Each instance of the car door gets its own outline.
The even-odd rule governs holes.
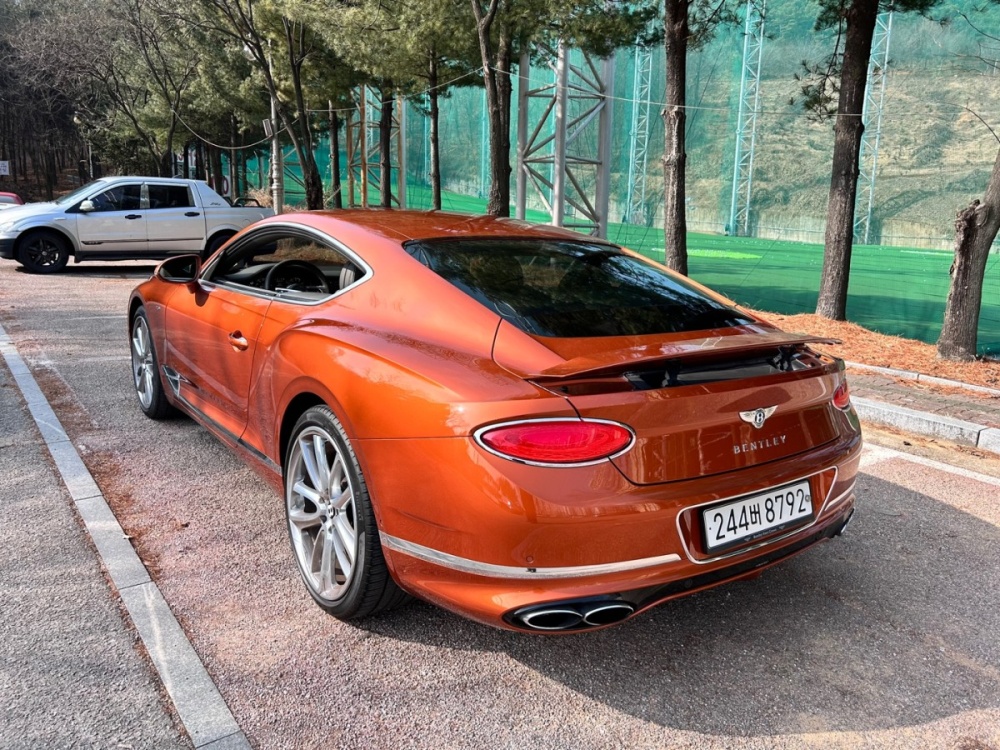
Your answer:
[[[185,184],[158,183],[150,181],[146,183],[148,206],[146,214],[146,231],[150,251],[168,254],[201,253],[206,243],[206,223],[203,209],[197,206],[191,188]]]
[[[166,312],[167,343],[164,360],[177,395],[204,418],[234,441],[240,437],[246,424],[249,392],[258,337],[270,301],[266,298],[209,283],[202,282],[191,286],[173,298]]]
[[[77,229],[83,254],[139,256],[147,252],[146,218],[141,206],[142,182],[137,181],[117,184],[89,198],[93,206],[92,210],[78,212],[77,217]]]

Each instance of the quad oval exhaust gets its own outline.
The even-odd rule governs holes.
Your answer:
[[[555,602],[522,609],[510,616],[513,623],[531,630],[552,632],[565,631],[578,631],[610,625],[623,621],[634,613],[636,607],[627,601],[606,599]]]

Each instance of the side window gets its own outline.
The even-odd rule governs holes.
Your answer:
[[[281,234],[272,230],[244,240],[224,254],[206,276],[206,280],[232,288],[245,288],[247,292],[271,292],[288,301],[313,302],[322,299],[350,286],[362,277],[363,271],[342,252],[315,238],[293,233]]]
[[[194,205],[188,187],[183,185],[162,185],[148,184],[149,209],[189,207]]]
[[[95,207],[95,212],[101,212],[131,210],[136,210],[140,209],[141,191],[141,184],[129,184],[117,186],[106,191],[91,199]]]

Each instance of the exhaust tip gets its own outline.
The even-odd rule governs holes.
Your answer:
[[[635,608],[630,604],[623,602],[610,602],[612,603],[601,604],[592,608],[584,614],[583,622],[590,626],[596,627],[614,624],[622,621],[627,618],[633,613]]]
[[[505,619],[512,624],[536,631],[579,631],[612,625],[625,620],[635,612],[635,605],[627,601],[603,597],[597,598],[551,602],[522,609],[508,615]]]
[[[843,535],[848,526],[851,522],[853,518],[855,513],[855,509],[852,509],[850,513],[838,530],[836,532],[834,536],[838,537]]]
[[[522,614],[518,617],[524,625],[535,630],[557,631],[570,629],[579,626],[583,621],[583,615],[575,609],[565,608],[544,608]]]

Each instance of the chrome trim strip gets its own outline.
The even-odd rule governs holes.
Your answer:
[[[701,565],[708,564],[754,551],[760,548],[779,542],[815,526],[828,508],[842,501],[845,495],[853,493],[856,485],[856,479],[847,490],[835,499],[831,500],[831,494],[839,475],[839,469],[836,465],[812,473],[803,477],[767,487],[754,492],[746,492],[720,499],[685,507],[678,514],[676,520],[678,535],[682,546],[686,555],[691,562]],[[698,559],[693,556],[686,542],[681,525],[681,515],[687,511],[718,504],[744,497],[761,493],[773,488],[780,487],[806,480],[830,470],[835,472],[829,491],[820,508],[811,523],[804,526],[798,526],[779,536],[762,541],[749,547],[741,548],[725,554],[703,559]]]
[[[526,580],[578,578],[622,572],[652,567],[681,561],[680,556],[676,554],[605,564],[565,567],[535,568],[496,565],[467,559],[439,551],[380,532],[380,539],[383,546],[391,550],[405,554],[423,561],[462,572],[487,577]]]

